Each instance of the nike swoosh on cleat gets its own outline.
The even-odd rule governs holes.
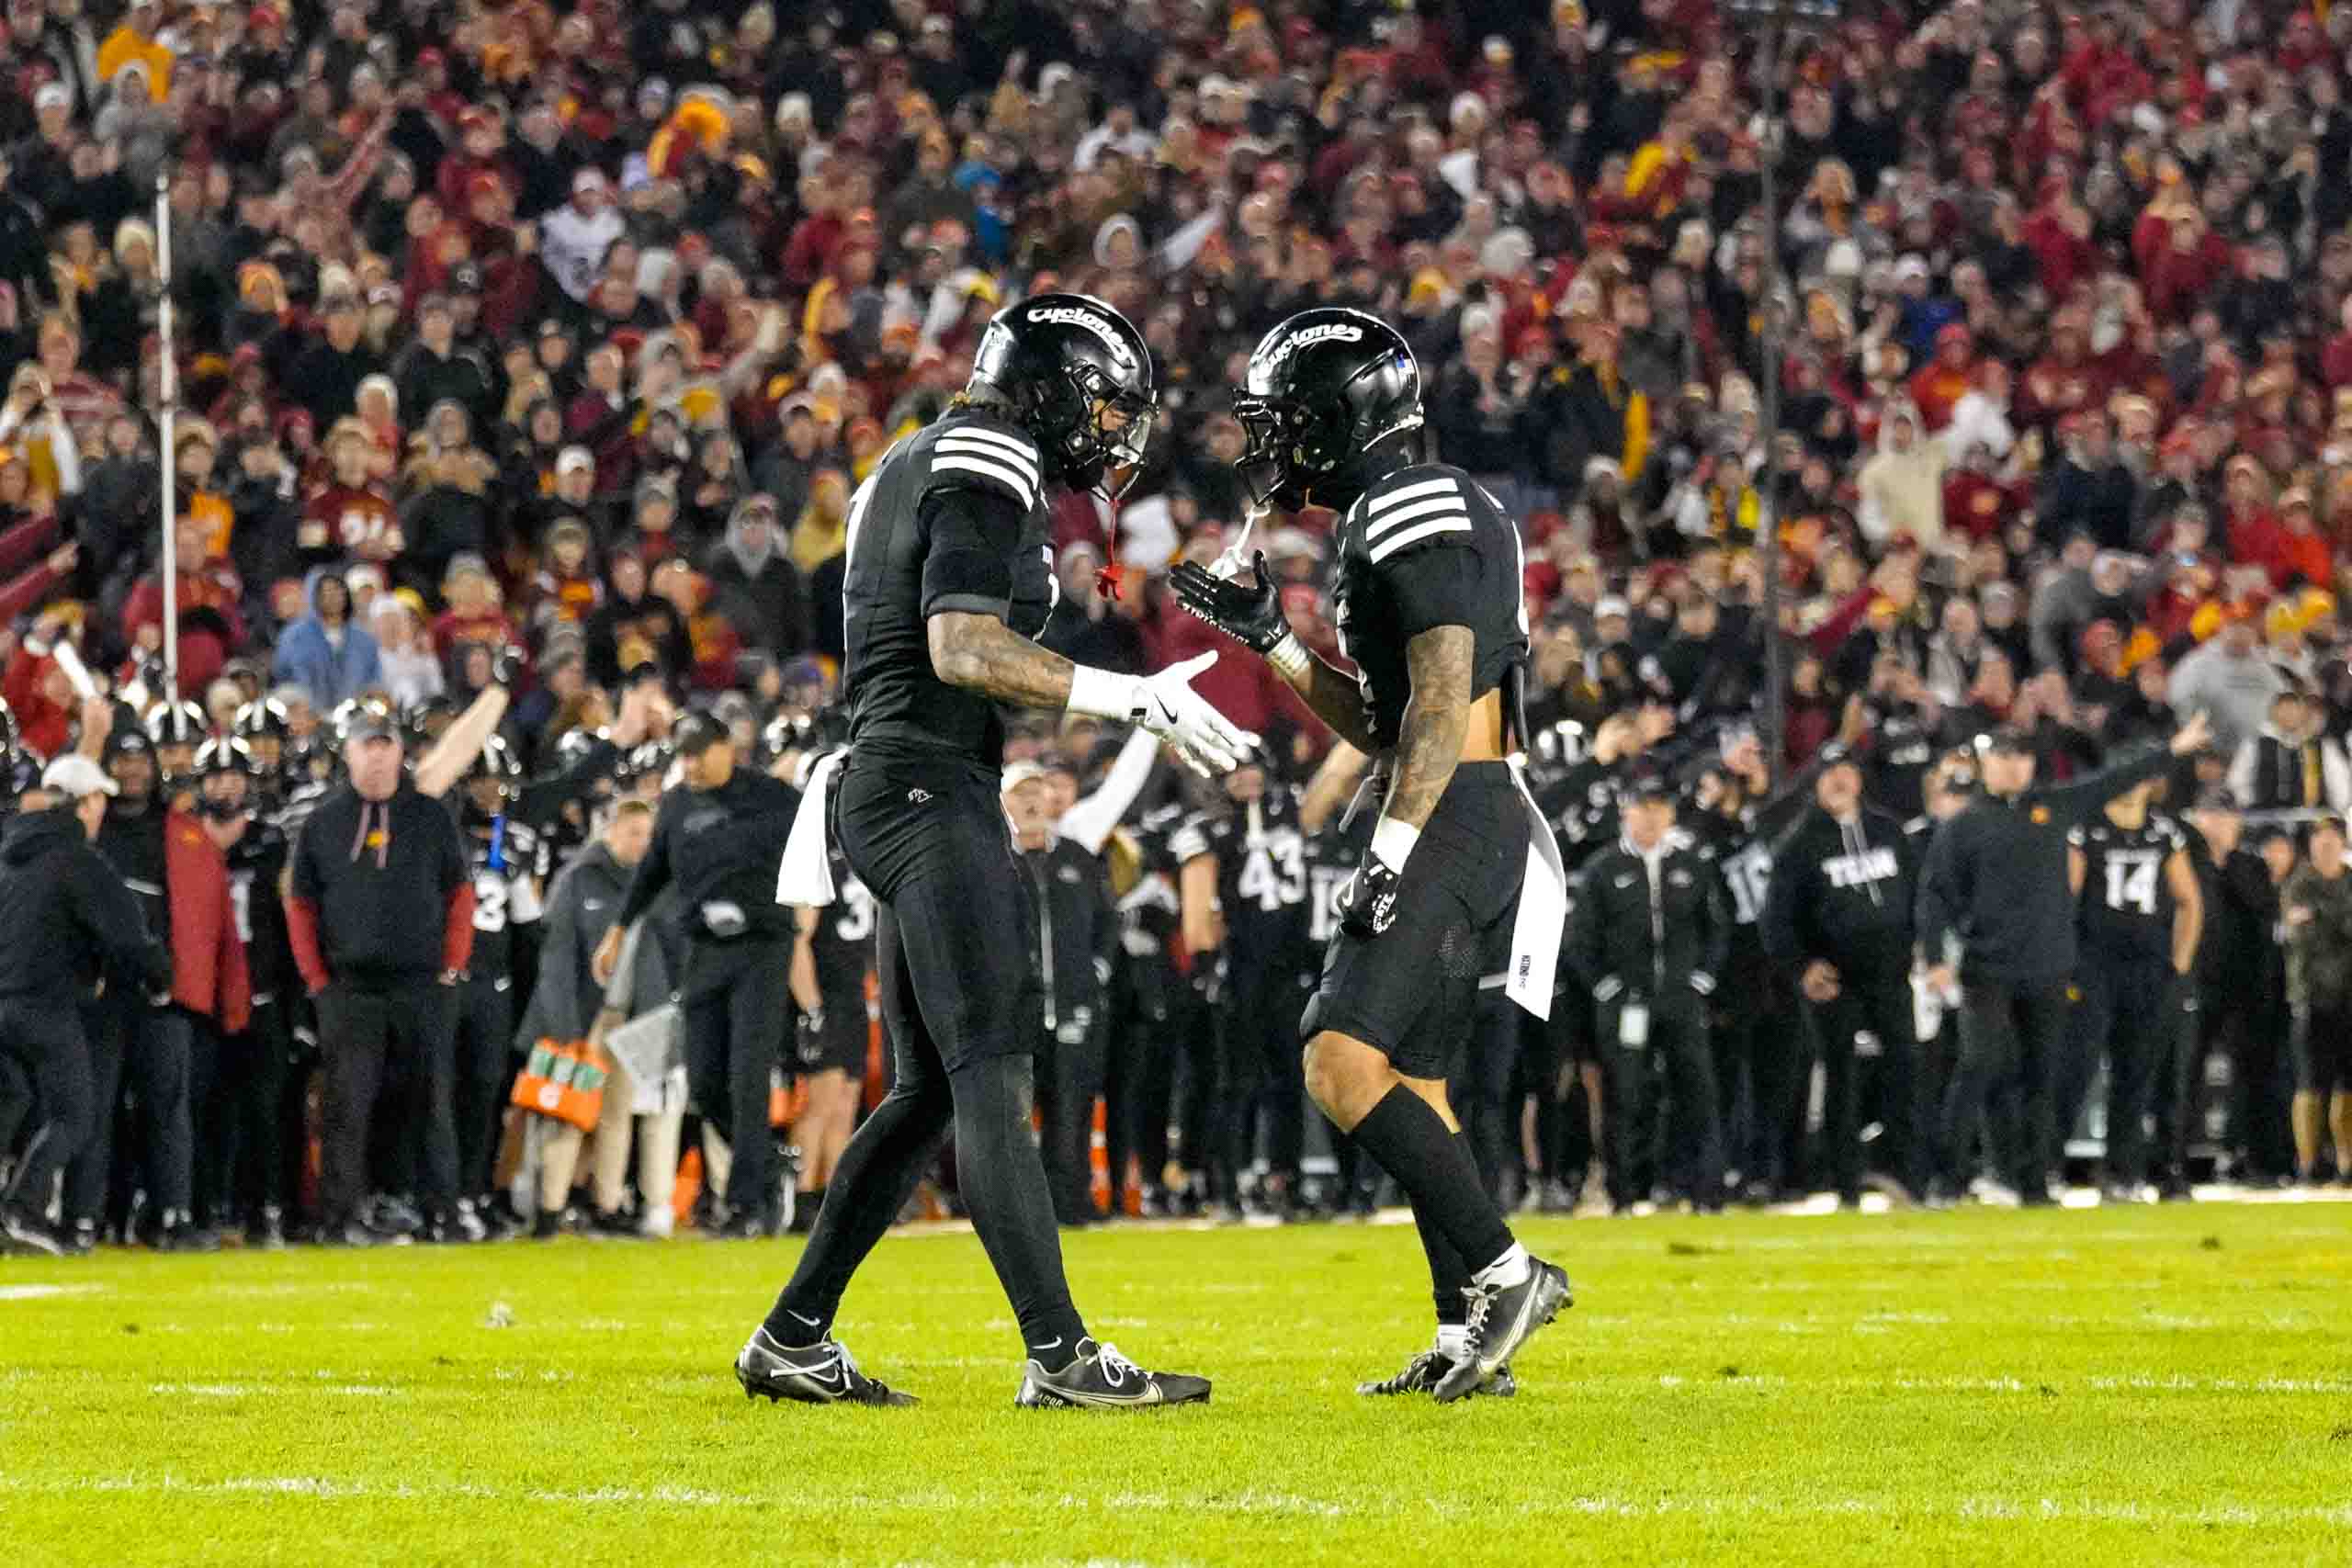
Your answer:
[[[818,1326],[819,1320],[787,1309],[787,1315],[813,1328]]]
[[[1048,1351],[1058,1348],[1063,1342],[1062,1337],[1057,1337],[1055,1340],[1032,1347],[1033,1349],[1040,1351]]]

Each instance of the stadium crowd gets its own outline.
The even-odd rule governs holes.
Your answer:
[[[604,947],[662,790],[728,790],[730,766],[791,782],[835,738],[842,559],[862,477],[966,383],[978,331],[1003,302],[1054,287],[1099,295],[1140,324],[1156,355],[1159,424],[1125,498],[1057,501],[1059,602],[1043,640],[1085,663],[1139,671],[1223,646],[1201,688],[1270,743],[1264,762],[1206,792],[1085,721],[1020,728],[1007,813],[1042,894],[1040,1100],[1061,1213],[1347,1210],[1372,1198],[1303,1109],[1285,1000],[1302,997],[1352,845],[1340,809],[1356,772],[1272,674],[1173,606],[1166,568],[1217,557],[1245,524],[1230,389],[1257,335],[1303,304],[1351,303],[1397,322],[1420,357],[1432,443],[1523,522],[1532,782],[1582,882],[1551,1024],[1497,1007],[1457,1099],[1497,1189],[1539,1208],[1768,1200],[1815,1189],[2039,1201],[2086,1104],[2111,1198],[2185,1191],[2191,1168],[2263,1183],[2352,1177],[2352,906],[2340,900],[2352,678],[2337,604],[2352,553],[2352,6],[1860,5],[1813,26],[1781,56],[1778,258],[1767,254],[1755,41],[1710,0],[1487,6],[986,0],[834,6],[9,0],[0,54],[0,629],[9,798],[106,800],[96,840],[171,959],[144,975],[75,951],[90,1135],[55,1174],[30,1043],[0,1051],[0,1155],[14,1150],[13,1201],[78,1240],[484,1235],[518,1223],[665,1233],[677,1216],[758,1235],[802,1212],[870,1094],[858,894],[782,933],[794,976],[775,1032],[635,1078],[583,1042],[695,987],[672,897],[617,962]],[[447,983],[449,1020],[334,1091],[353,1024],[300,872],[305,823],[354,758],[390,741],[414,774],[348,846],[353,863],[416,795],[446,801],[468,869],[409,979]],[[2076,782],[2039,855],[2084,857],[2080,964],[2023,975],[2016,1053],[1976,1062],[1947,1014],[1987,971],[1936,826],[1972,796]],[[1329,656],[1325,513],[1258,525],[1299,636]],[[1655,991],[1679,964],[1697,1003],[1628,989],[1610,903],[1618,865],[1648,871]],[[797,1173],[727,1191],[762,1077]],[[0,1022],[61,972],[3,932]],[[2145,953],[2101,946],[2107,889],[2162,931]],[[2152,965],[2149,1006],[2112,1008],[2103,955]],[[164,702],[162,570],[176,593],[178,706]],[[1816,875],[1776,874],[1771,850],[1828,835]],[[1767,625],[1759,527],[1777,531],[1779,625]],[[167,186],[172,334],[164,337],[157,178]],[[63,850],[12,827],[0,873]],[[1876,923],[1842,924],[1830,895],[1860,888]],[[167,349],[182,401],[161,453]],[[163,465],[178,515],[161,561]],[[2167,767],[2134,749],[2188,733]]]

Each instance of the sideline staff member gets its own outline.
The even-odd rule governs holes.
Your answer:
[[[422,1089],[424,1185],[428,1240],[457,1236],[458,1164],[453,1097],[456,985],[468,964],[472,942],[473,887],[456,824],[445,805],[420,793],[402,773],[402,740],[390,709],[370,702],[358,708],[345,732],[345,756],[350,781],[323,798],[302,825],[294,853],[287,913],[294,958],[315,1004],[326,1066],[322,1201],[325,1238],[367,1247],[382,1240],[357,1220],[356,1209],[366,1191],[369,1119],[397,1048],[399,1077]]]
[[[775,901],[780,859],[800,797],[788,784],[754,770],[737,768],[733,742],[726,727],[706,713],[683,718],[673,734],[686,783],[662,800],[651,845],[636,870],[626,902],[593,958],[595,979],[608,981],[618,958],[624,932],[674,880],[691,942],[682,993],[690,1093],[701,1114],[727,1133],[731,1152],[723,1235],[774,1235],[785,1228],[768,1111],[771,1075],[793,1016],[788,979],[797,917]]]
[[[36,1094],[38,1121],[9,1185],[0,1195],[0,1231],[12,1247],[55,1256],[64,1250],[40,1220],[56,1174],[95,1130],[88,1055],[75,997],[86,979],[80,955],[96,954],[126,987],[140,995],[170,983],[171,966],[164,946],[151,937],[136,903],[119,877],[91,847],[117,786],[90,759],[72,753],[50,764],[40,782],[52,805],[16,816],[0,835],[0,1055],[21,1068]]]

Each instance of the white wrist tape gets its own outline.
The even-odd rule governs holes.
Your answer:
[[[1147,706],[1142,692],[1142,682],[1135,677],[1093,667],[1075,666],[1072,672],[1070,694],[1066,705],[1066,712],[1129,722]]]
[[[1403,870],[1420,835],[1420,829],[1400,820],[1384,817],[1377,821],[1372,839],[1371,848],[1373,854],[1394,872]]]
[[[1265,655],[1266,659],[1278,673],[1289,680],[1302,679],[1309,671],[1312,657],[1294,633],[1285,633],[1281,641]]]

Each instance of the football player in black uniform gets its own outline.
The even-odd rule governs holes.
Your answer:
[[[2067,831],[2069,879],[2079,900],[2078,1003],[2071,1079],[2062,1091],[2056,1123],[2062,1139],[2070,1129],[2101,1051],[2108,1056],[2104,1197],[2112,1201],[2137,1201],[2148,1174],[2146,1119],[2158,1079],[2169,1072],[2189,1021],[2184,1012],[2200,936],[2203,904],[2185,831],[2169,815],[2149,811],[2154,783],[2143,784],[2106,803],[2101,815],[2077,823]]]
[[[1721,761],[1704,768],[1688,832],[1722,879],[1730,940],[1713,1027],[1719,1109],[1729,1169],[1740,1171],[1743,1194],[1753,1201],[1785,1197],[1795,1177],[1803,1135],[1805,1070],[1785,987],[1768,964],[1761,923],[1773,869],[1773,842],[1811,803],[1810,773],[1791,780],[1774,795],[1759,743],[1750,732],[1730,738]]]
[[[1215,1109],[1204,1123],[1216,1146],[1204,1152],[1224,1218],[1240,1218],[1239,1173],[1252,1163],[1261,1107],[1268,1120],[1269,1205],[1286,1215],[1295,1201],[1304,1134],[1304,1089],[1295,1046],[1297,1020],[1307,998],[1311,964],[1307,866],[1295,790],[1270,780],[1268,768],[1252,761],[1227,777],[1227,808],[1196,814],[1176,834],[1170,848],[1180,873],[1183,922],[1193,964],[1219,966],[1215,1033],[1218,1045]]]
[[[865,1086],[869,1024],[866,985],[872,968],[875,914],[872,897],[837,849],[830,850],[838,897],[831,906],[800,908],[791,989],[800,1011],[796,1041],[797,1067],[808,1089],[808,1108],[793,1126],[793,1137],[800,1151],[799,1190],[790,1228],[804,1233],[812,1228],[831,1177],[854,1126],[857,1102]]]
[[[746,1392],[814,1402],[909,1403],[909,1397],[864,1376],[830,1332],[842,1293],[953,1126],[962,1196],[1013,1309],[1028,1354],[1018,1403],[1118,1408],[1206,1400],[1207,1380],[1145,1371],[1090,1336],[1069,1296],[1042,1159],[1030,1130],[1034,1037],[1042,1006],[1026,950],[1035,918],[998,795],[1004,734],[999,702],[1138,723],[1206,771],[1227,772],[1255,740],[1223,718],[1187,683],[1214,654],[1145,678],[1077,665],[1034,644],[1058,594],[1049,551],[1048,484],[1089,491],[1140,462],[1155,410],[1149,349],[1116,310],[1089,297],[1048,293],[1007,308],[985,331],[970,383],[940,421],[895,445],[853,498],[844,572],[844,695],[852,709],[851,753],[831,792],[830,824],[851,865],[876,898],[877,984],[897,1060],[894,1089],[849,1143],[794,1277],[736,1361]]]
[[[1372,1393],[1431,1391],[1442,1402],[1464,1398],[1496,1378],[1514,1351],[1569,1302],[1566,1273],[1526,1253],[1483,1185],[1444,1091],[1471,1030],[1481,978],[1508,965],[1533,812],[1510,767],[1504,694],[1528,651],[1518,528],[1462,469],[1419,460],[1420,379],[1411,350],[1394,328],[1356,310],[1317,307],[1282,321],[1258,344],[1233,409],[1250,437],[1237,468],[1255,504],[1294,510],[1311,502],[1340,511],[1334,593],[1342,653],[1359,666],[1354,678],[1313,656],[1291,631],[1261,554],[1250,577],[1227,579],[1184,562],[1170,579],[1184,607],[1259,651],[1345,741],[1382,761],[1387,779],[1372,840],[1343,898],[1342,923],[1303,1022],[1307,1092],[1409,1195],[1431,1267],[1440,1342]]]
[[[199,784],[196,808],[209,837],[222,849],[227,862],[232,904],[240,938],[245,945],[251,989],[251,1017],[245,1032],[222,1039],[211,1104],[203,1114],[212,1135],[199,1141],[199,1190],[214,1193],[223,1213],[232,1201],[241,1208],[249,1246],[283,1247],[287,1164],[282,1108],[290,1067],[292,1000],[300,994],[278,887],[288,852],[286,836],[261,814],[260,764],[243,742],[220,736],[198,749],[193,766]]]
[[[1120,876],[1134,878],[1118,896],[1119,948],[1106,1004],[1109,1050],[1106,1066],[1107,1142],[1114,1217],[1130,1210],[1146,1218],[1168,1213],[1172,1198],[1165,1180],[1178,1030],[1192,998],[1175,962],[1181,906],[1169,850],[1173,835],[1191,814],[1182,799],[1145,807],[1114,839],[1114,892]]]
[[[492,734],[462,780],[458,815],[474,890],[474,940],[467,972],[459,986],[454,1043],[457,1064],[454,1101],[459,1161],[458,1227],[467,1236],[502,1238],[514,1229],[505,1204],[492,1198],[492,1176],[506,1099],[514,1010],[514,926],[538,919],[548,864],[538,830],[513,812],[522,786],[522,767],[504,739]]]

